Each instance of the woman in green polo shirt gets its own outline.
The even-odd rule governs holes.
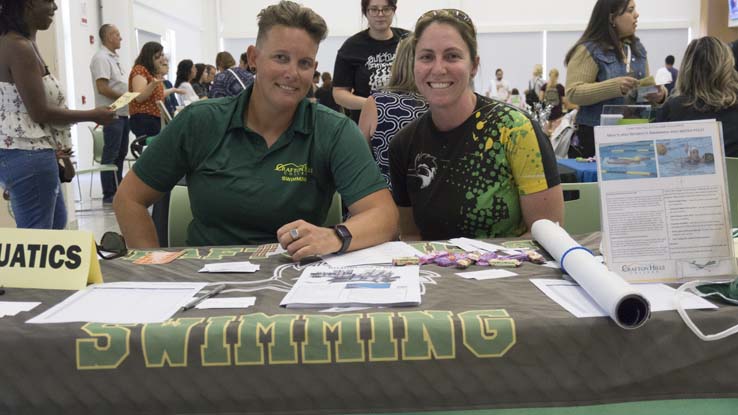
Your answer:
[[[194,220],[188,225],[188,245],[219,245],[258,244],[279,241],[295,259],[367,247],[396,238],[398,213],[366,143],[356,125],[346,117],[303,99],[311,86],[319,42],[325,38],[327,29],[324,20],[310,9],[287,0],[263,9],[258,15],[259,27],[256,45],[248,48],[249,65],[256,68],[258,75],[254,84],[238,96],[194,103],[181,112],[145,151],[121,184],[114,203],[117,219],[130,248],[157,247],[157,237],[146,208],[171,189],[181,177],[186,176]],[[339,192],[352,217],[334,230],[313,225],[324,221],[335,190]]]

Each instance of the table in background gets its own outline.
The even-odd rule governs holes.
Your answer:
[[[597,163],[593,162],[579,162],[574,159],[558,159],[557,161],[559,165],[575,170],[576,177],[578,182],[597,182]]]
[[[608,318],[577,319],[547,297],[529,281],[529,277],[560,278],[560,271],[528,263],[514,270],[520,276],[488,281],[465,280],[453,274],[459,270],[431,265],[420,268],[425,293],[420,307],[370,309],[339,313],[323,313],[314,309],[284,309],[277,305],[302,271],[283,256],[255,259],[254,247],[189,248],[183,257],[167,265],[135,265],[131,262],[145,253],[133,252],[127,258],[102,262],[105,281],[248,281],[249,293],[222,293],[226,296],[257,296],[256,306],[245,310],[192,310],[178,313],[166,324],[109,325],[84,323],[33,325],[23,323],[72,294],[68,291],[8,289],[2,301],[43,301],[34,311],[0,319],[0,413],[234,413],[375,413],[485,409],[485,414],[546,414],[707,413],[734,414],[738,404],[738,338],[705,343],[692,334],[675,312],[656,313],[644,327],[630,331],[619,328]],[[736,308],[722,306],[719,310],[689,311],[698,325],[713,333],[736,323]],[[262,266],[257,274],[197,274],[204,263],[250,260]],[[581,242],[594,250],[600,241],[598,235],[590,235]],[[421,250],[448,249],[445,245],[426,243],[415,245]],[[583,405],[609,404],[603,408]],[[524,408],[518,412],[501,408]],[[484,269],[473,265],[468,271]]]

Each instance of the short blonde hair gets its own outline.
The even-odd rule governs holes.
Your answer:
[[[707,36],[692,41],[688,46],[682,63],[676,84],[676,94],[687,98],[685,106],[694,107],[697,111],[704,112],[717,111],[734,106],[738,101],[738,73],[735,69],[735,59],[729,46],[717,38],[711,36]]]
[[[537,77],[538,77],[542,76],[543,72],[543,68],[542,64],[537,64],[534,66],[533,75]]]
[[[556,68],[552,68],[549,72],[549,79],[547,88],[555,88],[558,83],[559,76],[559,72]]]

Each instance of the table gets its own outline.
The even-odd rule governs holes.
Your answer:
[[[574,170],[576,174],[577,180],[579,182],[597,182],[597,164],[594,162],[579,162],[574,159],[558,159],[557,162],[559,166],[563,166]]]
[[[183,257],[168,265],[134,265],[130,263],[145,252],[135,251],[126,258],[101,263],[105,280],[188,281],[242,281],[253,292],[222,295],[257,296],[256,307],[244,310],[192,310],[176,314],[169,323],[124,326],[96,324],[29,325],[24,322],[70,295],[68,291],[8,289],[2,300],[44,302],[31,312],[0,320],[0,413],[233,413],[311,414],[316,413],[382,413],[486,409],[473,414],[602,414],[605,410],[582,405],[607,404],[608,414],[627,414],[650,407],[649,413],[667,414],[708,413],[733,414],[738,406],[738,337],[709,343],[694,337],[675,312],[656,313],[642,328],[627,332],[605,318],[577,319],[542,294],[528,278],[560,278],[560,271],[527,263],[516,270],[521,276],[498,280],[470,281],[452,275],[457,270],[432,266],[422,267],[425,293],[420,307],[372,309],[338,314],[279,308],[278,303],[300,272],[285,256],[250,260],[261,265],[260,273],[248,275],[197,274],[203,263],[250,259],[256,249],[248,247],[190,248]],[[736,323],[736,308],[722,307],[716,311],[691,311],[696,323],[710,331],[721,330]],[[581,243],[595,250],[599,235],[588,235]],[[446,249],[444,245],[423,243],[421,249]]]

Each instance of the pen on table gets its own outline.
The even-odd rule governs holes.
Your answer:
[[[210,291],[203,295],[194,299],[182,307],[180,311],[185,311],[190,309],[194,307],[201,302],[206,299],[214,296],[224,290],[226,284],[221,284],[216,286]]]

